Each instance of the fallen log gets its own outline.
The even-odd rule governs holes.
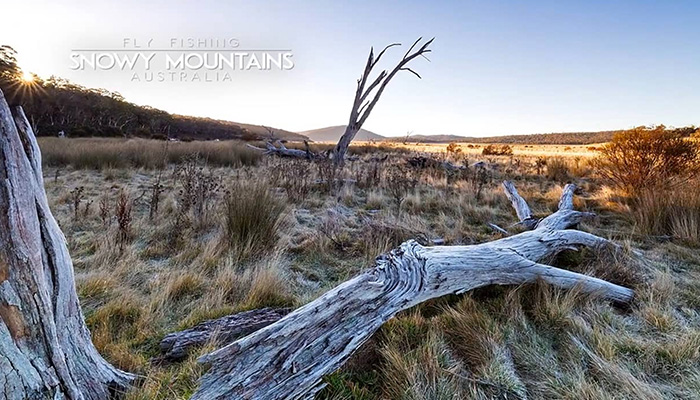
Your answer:
[[[241,337],[249,334],[277,321],[290,312],[290,308],[264,308],[234,314],[201,323],[192,328],[166,335],[160,343],[160,350],[164,353],[163,358],[172,361],[177,361],[186,357],[192,349],[211,343],[218,345],[228,344]]]
[[[263,152],[267,155],[276,155],[281,157],[298,158],[303,158],[309,160],[319,158],[319,155],[311,151],[307,141],[304,141],[306,148],[305,150],[293,149],[288,149],[281,141],[277,140],[274,144],[270,141],[266,141],[266,149],[261,148],[247,143],[247,147]]]
[[[494,241],[471,246],[441,246],[425,247],[412,240],[405,242],[396,249],[377,258],[374,266],[272,324],[225,347],[201,357],[199,362],[211,365],[192,399],[311,399],[324,385],[321,377],[336,370],[389,319],[397,313],[430,299],[450,294],[460,294],[485,285],[517,285],[541,279],[557,287],[568,289],[577,286],[584,292],[597,293],[610,300],[623,303],[630,302],[635,294],[632,290],[589,276],[557,268],[541,263],[564,250],[586,247],[598,248],[613,245],[609,240],[584,232],[570,229],[590,214],[573,211],[573,186],[565,189],[558,211],[532,225],[532,230]],[[521,220],[532,218],[526,203],[509,182],[504,187]]]

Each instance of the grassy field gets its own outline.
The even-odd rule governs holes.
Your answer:
[[[629,255],[617,258],[601,252],[564,253],[552,263],[634,288],[639,296],[631,306],[623,309],[576,291],[560,291],[543,284],[514,287],[490,287],[425,303],[390,320],[341,370],[326,378],[327,386],[318,399],[700,399],[700,194],[694,181],[676,194],[662,193],[645,200],[646,207],[633,206],[631,199],[604,185],[590,162],[597,146],[513,146],[513,156],[482,156],[483,145],[460,144],[461,151],[446,153],[446,145],[359,144],[350,150],[361,158],[339,172],[324,164],[267,157],[237,142],[175,143],[142,140],[70,139],[41,138],[47,195],[70,246],[81,303],[98,350],[114,365],[141,375],[140,385],[125,395],[127,399],[185,399],[194,389],[202,370],[193,360],[207,348],[182,363],[165,364],[152,361],[159,355],[158,344],[163,335],[214,317],[266,306],[300,306],[370,265],[376,256],[413,237],[426,244],[441,238],[447,245],[480,243],[502,237],[486,224],[508,227],[517,220],[499,182],[512,179],[537,216],[555,211],[563,185],[574,181],[580,188],[575,204],[577,208],[599,214],[580,228],[623,244]],[[490,164],[485,173],[449,173],[441,169],[411,169],[405,159],[426,151],[462,166],[485,160]]]

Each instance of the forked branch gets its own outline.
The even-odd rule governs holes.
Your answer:
[[[412,60],[418,57],[424,57],[433,50],[428,48],[435,38],[433,38],[425,42],[416,49],[423,37],[416,40],[392,70],[383,70],[368,84],[371,75],[375,67],[388,49],[401,45],[397,43],[393,43],[387,46],[375,57],[373,47],[370,51],[362,76],[358,79],[356,91],[351,110],[349,121],[345,131],[339,140],[332,154],[334,160],[337,165],[342,165],[349,145],[370,115],[388,84],[399,71],[407,71],[420,78],[419,74],[407,66]]]

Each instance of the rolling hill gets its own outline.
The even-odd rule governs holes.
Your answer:
[[[311,140],[317,142],[337,142],[344,132],[346,128],[345,124],[344,125],[334,126],[300,132],[297,133],[307,137]],[[364,129],[360,129],[354,140],[359,141],[368,141],[373,140],[380,141],[386,139],[386,137],[380,135]]]

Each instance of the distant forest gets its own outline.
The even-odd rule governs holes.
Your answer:
[[[45,80],[37,76],[25,77],[17,64],[15,50],[3,44],[0,48],[0,86],[9,105],[22,105],[30,121],[38,136],[55,136],[62,131],[69,137],[99,136],[104,137],[138,137],[159,139],[174,138],[182,140],[240,139],[247,140],[255,140],[269,135],[268,128],[213,119],[172,114],[147,106],[141,106],[128,102],[118,93],[102,89],[90,89],[53,76]],[[295,140],[303,137],[291,132],[274,129],[276,137]]]
[[[468,137],[453,135],[418,135],[407,137],[397,137],[387,138],[386,141],[399,142],[430,143],[447,143],[456,142],[493,144],[491,143],[508,144],[537,144],[580,145],[609,142],[617,131],[602,131],[600,132],[580,132],[519,135],[494,136],[488,137]]]
[[[453,142],[460,143],[507,144],[560,145],[584,145],[609,142],[615,134],[623,131],[618,130],[614,131],[586,132],[551,133],[520,135],[514,135],[483,137],[469,137],[453,135],[418,135],[406,137],[393,137],[384,139],[385,141],[394,142],[419,143],[449,143]],[[684,137],[688,137],[699,131],[697,127],[691,126],[676,128],[668,128]]]
[[[477,143],[493,143],[516,144],[550,144],[573,145],[581,145],[608,142],[612,139],[613,135],[620,131],[602,131],[598,132],[582,132],[560,133],[533,134],[529,135],[512,135],[495,137],[479,138],[475,138],[468,140]]]

